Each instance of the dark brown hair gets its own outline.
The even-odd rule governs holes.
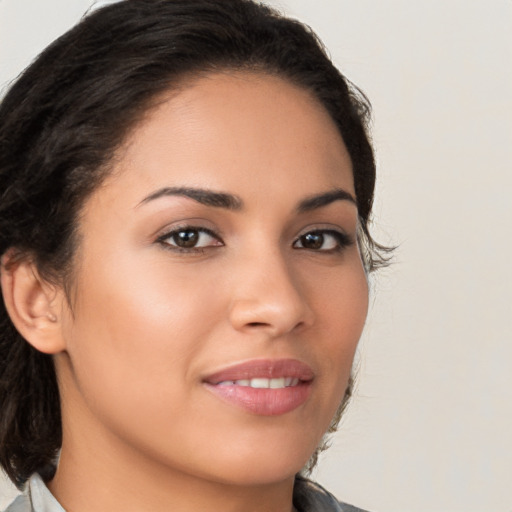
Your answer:
[[[45,278],[65,284],[71,274],[73,257],[78,241],[75,230],[77,216],[86,199],[109,172],[109,163],[116,150],[159,95],[183,82],[184,78],[224,70],[255,70],[280,76],[309,91],[322,103],[337,125],[351,157],[360,223],[359,240],[367,270],[373,270],[382,260],[382,248],[373,241],[368,230],[375,183],[374,157],[367,133],[369,105],[364,96],[334,67],[314,33],[301,23],[285,18],[271,8],[250,0],[125,0],[94,11],[47,48],[12,86],[0,105],[0,256],[12,247],[20,258],[31,258]],[[0,464],[18,487],[35,471],[46,479],[51,478],[62,437],[59,395],[52,358],[33,349],[16,331],[1,301],[0,306]]]

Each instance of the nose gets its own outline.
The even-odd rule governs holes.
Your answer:
[[[277,250],[275,253],[259,254],[258,256],[245,259],[243,265],[233,270],[232,276],[234,287],[229,315],[231,324],[236,330],[248,332],[264,332],[268,337],[275,338],[305,328],[313,323],[313,312],[309,305],[306,290],[301,287],[299,280],[281,254]]]

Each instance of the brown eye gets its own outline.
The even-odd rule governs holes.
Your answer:
[[[161,236],[157,241],[168,248],[176,250],[186,251],[201,250],[209,247],[222,246],[223,244],[220,238],[213,232],[205,228],[193,227],[185,227],[176,229]]]
[[[323,234],[319,233],[307,233],[299,238],[302,247],[306,249],[311,249],[316,250],[321,249],[324,243],[324,238]]]
[[[182,230],[174,233],[171,237],[174,243],[177,247],[186,248],[190,248],[195,247],[199,239],[199,232],[196,230],[189,229],[185,230]]]
[[[300,236],[293,245],[294,248],[301,249],[323,252],[341,250],[353,243],[352,239],[344,233],[333,230],[314,230]]]

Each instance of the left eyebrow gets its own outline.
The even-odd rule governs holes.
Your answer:
[[[343,189],[335,189],[324,193],[314,195],[304,199],[299,204],[297,208],[297,212],[302,213],[317,209],[328,205],[336,201],[348,201],[357,206],[357,202],[353,195]]]
[[[145,198],[140,202],[138,206],[165,196],[178,196],[187,197],[207,206],[232,210],[239,210],[243,208],[243,203],[241,199],[234,195],[221,192],[217,192],[205,189],[190,187],[167,187],[158,190]]]

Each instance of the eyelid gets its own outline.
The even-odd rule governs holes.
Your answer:
[[[217,224],[206,218],[202,217],[197,217],[185,217],[174,220],[161,225],[159,229],[153,232],[151,239],[154,241],[164,238],[177,231],[189,229],[201,230],[221,240],[223,239],[223,234]]]
[[[343,235],[352,239],[355,237],[350,234],[350,230],[343,227],[338,223],[319,222],[317,223],[311,223],[306,226],[299,231],[296,237],[297,239],[304,235],[309,233],[324,232]]]

